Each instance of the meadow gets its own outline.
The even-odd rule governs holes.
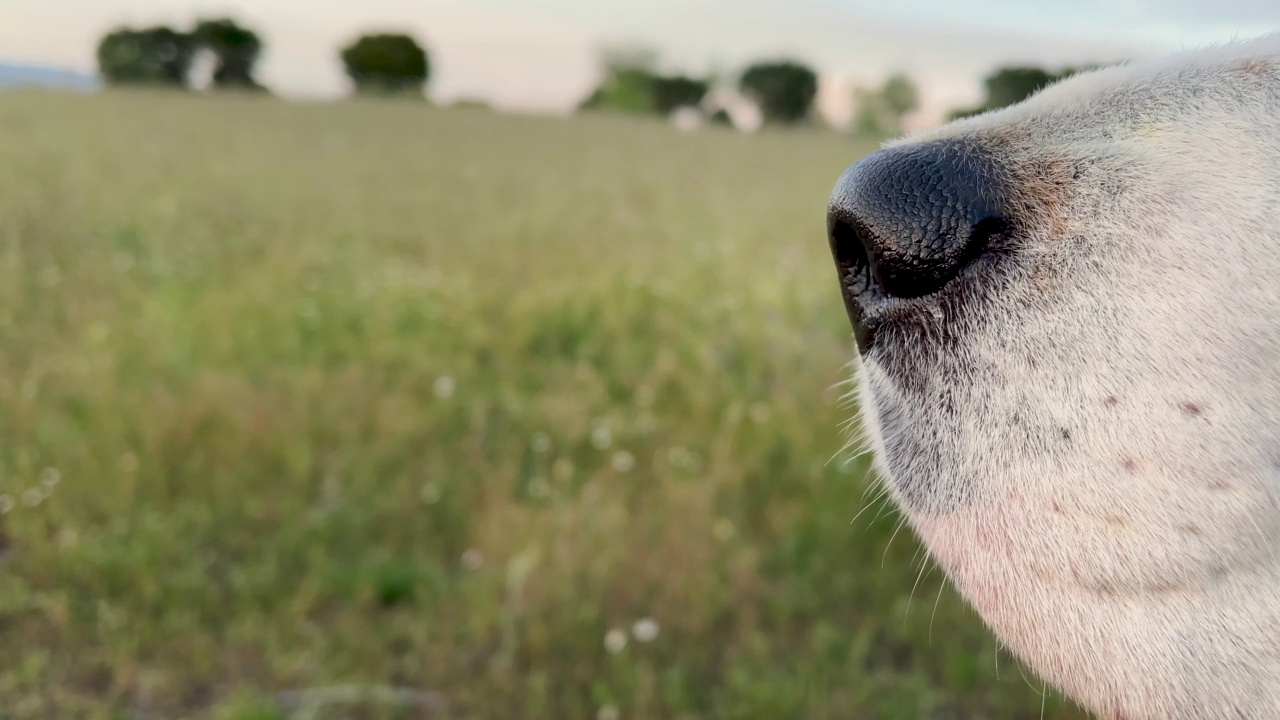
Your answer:
[[[932,567],[892,507],[878,503],[866,460],[841,452],[852,344],[824,237],[824,201],[839,172],[870,147],[834,133],[773,130],[749,137],[714,128],[688,135],[649,119],[518,117],[393,101],[295,105],[268,99],[129,93],[77,96],[28,93],[0,95],[0,719],[382,717],[647,719],[666,718],[1082,718],[1013,661]]]

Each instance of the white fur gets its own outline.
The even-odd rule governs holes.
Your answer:
[[[861,364],[858,393],[880,473],[940,565],[1006,646],[1055,686],[1105,718],[1280,718],[1280,35],[1075,76],[1017,106],[907,137],[896,144],[974,137],[1057,192],[1050,211],[1025,230],[1019,265],[997,284],[981,312],[945,319],[956,342],[947,352],[918,353],[907,337],[888,337]]]

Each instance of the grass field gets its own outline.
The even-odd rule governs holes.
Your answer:
[[[334,717],[557,718],[1063,718],[1079,716],[1009,658],[923,558],[891,507],[867,511],[866,461],[834,462],[851,409],[838,403],[852,346],[823,235],[824,199],[839,172],[868,147],[821,132],[681,135],[661,123],[606,118],[538,119],[392,103],[299,106],[261,99],[114,95],[84,98],[7,93],[0,107],[0,718],[277,718],[324,710]],[[341,687],[371,690],[341,705]]]

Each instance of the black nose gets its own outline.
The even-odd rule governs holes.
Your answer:
[[[872,154],[850,167],[834,187],[828,210],[829,243],[839,271],[847,309],[858,336],[859,348],[865,353],[873,340],[877,311],[893,304],[887,298],[917,298],[938,292],[987,249],[987,240],[1005,230],[1009,205],[1007,187],[1001,167],[983,149],[955,141],[942,141],[896,147]]]

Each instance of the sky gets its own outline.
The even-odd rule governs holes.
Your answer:
[[[753,59],[791,57],[811,63],[821,74],[820,106],[837,121],[848,115],[852,86],[875,84],[891,71],[907,71],[921,87],[926,118],[980,100],[981,76],[998,64],[1016,62],[1057,65],[1130,59],[1280,31],[1280,0],[369,0],[0,0],[0,61],[37,63],[92,71],[96,41],[104,32],[119,24],[188,24],[197,16],[231,15],[259,31],[268,45],[257,75],[282,96],[320,99],[340,96],[348,90],[336,50],[361,32],[376,30],[410,31],[430,49],[433,68],[430,94],[437,99],[479,98],[510,110],[561,112],[572,108],[597,81],[599,49],[606,45],[641,45],[659,50],[668,69],[685,72],[730,71]]]

